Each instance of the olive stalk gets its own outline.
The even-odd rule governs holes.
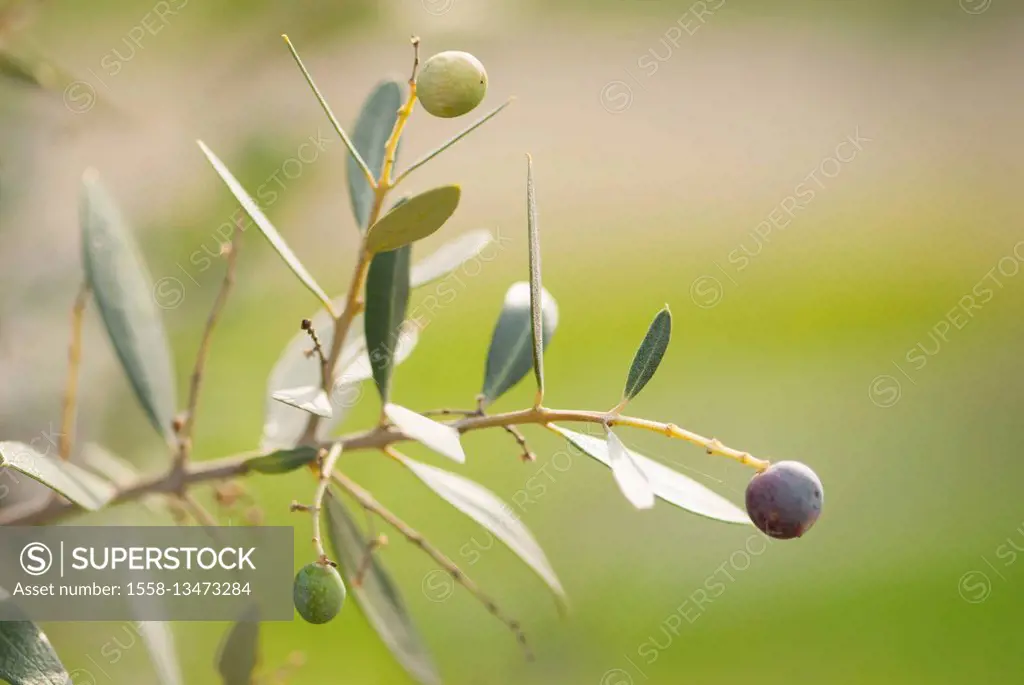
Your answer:
[[[708,438],[675,425],[626,416],[609,417],[605,412],[540,408],[529,408],[499,414],[470,416],[446,423],[463,433],[498,427],[549,424],[559,422],[622,425],[650,431],[700,446],[710,454],[725,456],[760,471],[766,470],[771,463],[730,447],[713,438]],[[224,480],[246,475],[251,472],[246,461],[261,454],[256,450],[204,462],[189,462],[181,476],[184,486]],[[51,523],[83,511],[78,505],[58,499],[49,505],[41,506],[35,502],[0,509],[0,525],[38,525]],[[314,446],[327,449],[339,442],[344,452],[378,449],[412,439],[388,424],[353,433]],[[122,503],[136,500],[148,494],[175,492],[172,474],[162,474],[120,489],[112,502]]]

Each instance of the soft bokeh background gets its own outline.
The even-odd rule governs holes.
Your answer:
[[[542,584],[505,549],[488,547],[489,537],[395,466],[367,452],[343,459],[344,468],[461,562],[524,625],[539,658],[525,664],[510,634],[464,592],[437,590],[430,561],[395,536],[384,554],[446,679],[450,683],[720,683],[941,684],[1018,681],[1022,674],[1024,586],[1021,432],[1024,181],[1024,12],[1014,0],[860,2],[436,0],[259,2],[168,0],[177,13],[159,23],[148,0],[52,1],[6,43],[12,52],[49,56],[81,82],[63,93],[0,85],[0,412],[3,438],[30,440],[55,426],[66,359],[67,313],[79,281],[76,188],[83,168],[97,166],[130,216],[162,292],[182,389],[223,267],[194,255],[218,250],[217,228],[232,216],[232,200],[193,143],[200,136],[253,188],[278,173],[310,136],[327,141],[313,163],[292,164],[269,215],[328,291],[345,288],[357,235],[346,199],[343,151],[278,37],[290,33],[343,123],[350,123],[378,77],[408,72],[410,33],[422,35],[424,50],[469,49],[489,68],[488,107],[516,94],[514,106],[408,181],[408,191],[459,181],[465,198],[453,220],[415,254],[474,227],[497,229],[508,241],[499,258],[461,276],[454,304],[439,311],[396,379],[396,400],[413,408],[468,405],[479,388],[487,342],[506,286],[526,276],[523,152],[535,157],[547,286],[561,303],[561,326],[546,356],[550,406],[602,409],[614,403],[636,344],[656,310],[667,301],[675,315],[675,338],[661,371],[633,407],[634,413],[680,424],[766,458],[804,460],[819,472],[827,491],[825,514],[801,541],[766,545],[753,529],[712,523],[664,505],[637,513],[619,495],[608,471],[538,431],[528,432],[540,461],[524,465],[505,434],[467,436],[468,474],[522,508],[571,595],[573,614],[560,620]],[[237,288],[214,344],[197,436],[198,459],[252,449],[259,438],[266,376],[287,338],[317,305],[257,234],[246,234]],[[352,603],[331,625],[267,624],[263,664],[273,670],[298,649],[307,656],[292,682],[407,682]],[[89,315],[81,433],[153,471],[165,459],[135,406],[94,314]],[[97,683],[149,683],[141,646],[113,665],[100,656],[104,643],[130,640],[120,624],[48,626],[66,665],[91,671]],[[741,501],[749,471],[683,444],[629,433],[628,443]],[[307,519],[286,513],[289,501],[308,498],[313,483],[305,473],[247,481],[271,523],[296,525],[296,568],[310,559]],[[215,683],[212,661],[224,624],[182,624],[175,628],[189,683]],[[409,126],[404,159],[413,159],[464,125],[419,113]],[[367,427],[379,410],[370,386],[346,427]],[[785,229],[761,223],[780,217],[785,198],[803,192],[800,208]],[[525,381],[498,408],[522,407],[533,395]],[[156,31],[131,44],[146,16]]]

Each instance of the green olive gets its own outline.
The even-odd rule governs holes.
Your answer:
[[[333,619],[340,611],[346,596],[346,588],[338,571],[332,565],[315,562],[303,567],[295,576],[293,588],[293,599],[296,610],[306,621],[316,624],[326,623]]]
[[[471,111],[484,99],[487,87],[487,74],[481,62],[471,54],[459,51],[446,51],[434,55],[425,62],[417,78],[417,95],[425,110],[435,116],[445,118],[458,117]]]

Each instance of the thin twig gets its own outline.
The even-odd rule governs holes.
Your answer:
[[[227,261],[224,278],[204,328],[191,377],[189,396],[183,424],[178,434],[179,447],[176,459],[177,470],[181,471],[189,459],[196,412],[213,332],[221,314],[234,283],[240,232],[236,231],[227,247]]]
[[[447,423],[462,433],[511,425],[545,425],[549,423],[587,423],[624,425],[654,432],[701,446],[710,453],[728,457],[760,471],[768,467],[771,463],[726,446],[716,439],[704,437],[669,423],[663,423],[625,416],[610,417],[603,412],[530,408],[506,413],[467,417]],[[257,450],[205,462],[186,464],[183,472],[177,478],[173,472],[143,480],[118,492],[112,503],[129,502],[152,493],[172,493],[199,483],[224,480],[248,474],[247,460],[263,454]],[[0,508],[0,525],[43,525],[81,511],[77,505],[60,499],[42,506],[36,503]],[[337,442],[342,444],[344,452],[375,449],[413,439],[391,426],[379,426],[314,445],[328,449]]]
[[[472,410],[448,408],[440,408],[424,411],[421,415],[429,417],[432,416],[456,416],[465,417],[482,415],[481,414],[480,410]]]
[[[314,348],[306,353],[307,358],[313,354],[317,354],[322,364],[326,365],[327,361],[320,339],[309,319],[303,319],[301,323],[301,329],[307,333],[314,345]]]
[[[367,491],[339,471],[333,474],[334,482],[356,499],[361,506],[377,515],[402,534],[408,541],[421,549],[445,570],[455,582],[461,585],[486,607],[485,608],[512,631],[528,659],[533,658],[525,635],[518,621],[506,615],[495,602],[471,579],[461,571],[453,561],[429,542],[418,532],[381,504]]]
[[[71,316],[71,331],[68,355],[68,371],[62,405],[62,417],[59,444],[59,456],[61,460],[68,460],[71,454],[75,429],[75,422],[79,369],[81,358],[81,346],[83,317],[90,293],[90,289],[87,283],[83,283],[80,287],[75,299]]]
[[[399,109],[394,128],[385,147],[385,156],[380,178],[378,191],[386,191],[393,187],[392,174],[396,158],[398,142],[400,140],[403,129],[412,113],[417,97],[416,73],[419,65],[419,49],[420,39],[414,36],[411,40],[414,51],[414,60],[411,77],[408,82],[409,88],[408,96],[403,106]]]
[[[337,441],[328,450],[320,465],[320,473],[310,512],[312,516],[313,540],[320,563],[334,563],[329,561],[323,543],[320,523],[323,500],[328,490],[331,475],[337,462],[343,451],[343,443]]]
[[[525,435],[516,427],[512,425],[509,425],[501,427],[514,438],[522,451],[522,459],[525,461],[536,461],[536,456],[529,447]]]

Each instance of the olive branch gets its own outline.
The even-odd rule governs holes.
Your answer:
[[[622,494],[638,509],[649,509],[659,499],[699,515],[731,523],[750,524],[748,513],[701,484],[627,448],[613,429],[634,428],[681,440],[768,474],[769,462],[674,424],[623,414],[656,373],[669,344],[673,319],[667,306],[655,315],[632,360],[621,397],[607,410],[556,409],[545,406],[544,352],[558,325],[558,306],[542,285],[539,225],[532,159],[527,155],[526,196],[529,279],[508,289],[488,350],[482,390],[472,409],[410,409],[391,402],[391,380],[396,367],[414,347],[421,329],[407,317],[410,291],[459,268],[490,243],[490,234],[469,233],[413,266],[410,246],[438,231],[455,212],[461,196],[459,185],[442,186],[389,204],[391,193],[407,176],[502,112],[511,98],[402,171],[396,171],[400,143],[420,97],[442,98],[444,107],[467,112],[482,99],[487,75],[465,85],[470,101],[463,103],[419,80],[419,38],[412,38],[413,66],[408,82],[381,81],[364,104],[351,136],[343,129],[290,40],[284,42],[323,110],[347,148],[349,194],[361,237],[348,290],[342,297],[330,299],[249,194],[205,142],[197,141],[207,160],[279,256],[323,307],[301,323],[271,374],[264,432],[260,449],[200,462],[192,461],[192,437],[213,334],[235,281],[240,232],[224,248],[225,274],[200,340],[185,410],[178,414],[169,347],[159,313],[151,299],[152,282],[114,201],[91,170],[84,175],[81,214],[85,280],[73,307],[68,381],[62,408],[62,441],[56,461],[21,443],[0,443],[0,463],[44,482],[58,494],[43,502],[0,508],[1,525],[43,525],[109,506],[158,497],[207,527],[217,523],[191,493],[200,484],[222,485],[252,474],[275,475],[307,467],[316,477],[310,503],[292,503],[291,510],[311,515],[315,566],[338,568],[370,621],[411,675],[424,683],[440,679],[377,553],[387,538],[362,532],[339,495],[347,496],[373,520],[380,519],[421,550],[510,629],[528,656],[530,652],[524,629],[442,551],[339,468],[340,457],[363,451],[377,452],[401,464],[430,489],[496,535],[546,583],[564,607],[566,593],[548,559],[528,529],[495,494],[463,476],[411,459],[398,450],[403,443],[417,442],[458,463],[466,462],[461,435],[497,428],[512,436],[526,461],[535,458],[521,427],[541,426],[609,468]],[[135,394],[152,425],[166,439],[171,460],[163,474],[116,479],[91,459],[88,445],[78,452],[87,469],[71,464],[83,310],[92,298]],[[332,438],[351,406],[355,387],[372,378],[382,405],[377,425]],[[259,634],[242,621],[229,632],[218,660],[221,671],[248,663],[242,677],[252,679]],[[522,409],[489,414],[490,405],[532,371],[537,385],[534,403]],[[464,60],[459,52],[425,62],[422,74],[455,65],[473,74],[479,62]],[[777,511],[756,524],[771,535],[779,532]],[[299,607],[329,621],[342,605],[330,607]],[[564,424],[596,425],[603,437],[567,429]]]

